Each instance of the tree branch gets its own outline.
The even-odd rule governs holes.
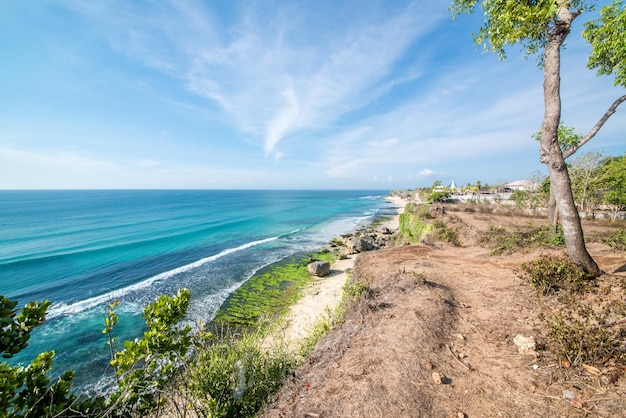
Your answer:
[[[600,129],[610,117],[615,113],[617,108],[622,102],[626,101],[626,95],[624,95],[619,98],[613,102],[613,103],[601,118],[587,135],[579,141],[577,145],[573,147],[563,151],[563,155],[564,159],[568,158],[584,145],[587,142],[595,136]]]

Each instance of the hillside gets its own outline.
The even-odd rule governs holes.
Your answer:
[[[508,228],[534,223],[542,224],[545,220],[477,213],[449,211],[442,219],[459,234],[462,245],[458,247],[440,242],[399,247],[361,254],[357,257],[353,280],[362,283],[366,290],[341,324],[331,331],[320,341],[307,362],[297,370],[262,417],[495,417],[594,416],[611,417],[626,416],[626,384],[621,363],[606,361],[593,364],[570,362],[558,356],[551,345],[546,321],[561,296],[541,296],[521,280],[518,274],[522,263],[547,255],[562,254],[564,249],[543,249],[490,256],[491,249],[479,246],[480,233],[492,225]],[[618,313],[626,304],[626,255],[603,244],[593,242],[587,247],[605,273],[597,282],[597,287],[571,297],[600,308],[602,304],[616,307],[617,316],[609,317],[613,329],[624,325],[621,320],[626,312]],[[528,353],[520,353],[514,341],[518,335],[535,338],[536,347]],[[606,227],[585,223],[586,235]]]

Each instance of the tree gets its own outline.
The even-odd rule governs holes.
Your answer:
[[[562,151],[571,155],[578,149],[581,140],[583,136],[575,133],[573,127],[567,126],[560,121],[557,133],[558,137],[557,140]],[[549,194],[549,199],[547,205],[548,223],[555,226],[558,222],[558,214],[554,190],[550,187]],[[532,135],[533,139],[540,141],[541,137],[541,130],[540,130]],[[564,153],[564,159],[566,158]]]
[[[594,190],[597,190],[599,181],[598,171],[604,158],[602,153],[592,151],[581,155],[574,160],[568,163],[568,169],[571,177],[572,189],[575,199],[581,211],[586,211],[593,207],[596,200],[594,194]]]
[[[618,157],[612,157],[605,159],[599,170],[599,182],[604,192],[602,199],[603,203],[609,207],[613,214],[612,218],[615,220],[619,211],[626,210],[626,155]]]
[[[574,200],[565,158],[593,137],[621,103],[626,100],[626,94],[617,99],[590,132],[572,151],[562,151],[558,139],[558,130],[561,120],[560,75],[560,56],[561,48],[570,33],[572,24],[583,12],[592,10],[595,6],[582,0],[535,0],[531,1],[499,0],[453,0],[451,9],[454,14],[473,13],[477,5],[484,10],[485,21],[478,33],[474,35],[476,43],[497,54],[502,59],[506,58],[505,47],[518,44],[523,47],[527,56],[539,54],[544,74],[543,88],[545,109],[540,138],[540,161],[547,165],[558,211],[560,215],[568,254],[572,261],[593,277],[599,276],[601,271],[586,249],[581,223]],[[626,30],[626,13],[621,1],[616,1],[602,9],[599,21],[588,22],[583,35],[591,45],[592,51],[588,67],[597,68],[600,74],[616,74],[615,84],[626,87],[626,51],[623,34]]]

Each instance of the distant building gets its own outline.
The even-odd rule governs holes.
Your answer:
[[[518,190],[527,190],[525,191],[537,190],[539,187],[539,185],[535,183],[528,180],[519,180],[506,184],[505,186],[505,190],[513,191]]]

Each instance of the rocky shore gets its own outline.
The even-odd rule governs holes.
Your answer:
[[[308,267],[313,280],[303,293],[302,297],[291,307],[289,312],[276,331],[271,334],[268,339],[273,344],[283,344],[291,349],[297,349],[304,339],[308,337],[316,323],[326,315],[337,307],[341,300],[344,290],[344,285],[353,269],[358,254],[378,250],[392,245],[393,234],[399,227],[399,215],[404,209],[404,201],[396,197],[391,197],[387,199],[397,206],[397,213],[375,227],[362,227],[349,234],[334,239],[329,245],[329,250],[334,251],[339,255],[338,259],[332,263],[313,261]]]

